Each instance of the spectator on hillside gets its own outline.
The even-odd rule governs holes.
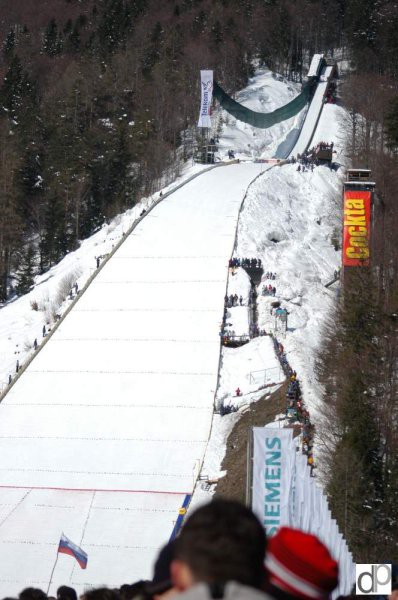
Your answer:
[[[288,527],[281,527],[275,535],[268,540],[268,546],[265,563],[266,571],[266,579],[265,590],[274,598],[281,600],[298,598],[306,600],[323,600],[330,597],[331,593],[338,584],[338,563],[334,560],[326,547],[316,536]]]
[[[235,501],[216,499],[196,510],[188,519],[175,543],[175,558],[171,564],[171,574],[174,585],[179,591],[186,592],[180,595],[181,600],[188,599],[222,598],[229,599],[265,600],[269,597],[259,591],[264,583],[264,556],[266,545],[265,532],[260,522],[250,509]]]

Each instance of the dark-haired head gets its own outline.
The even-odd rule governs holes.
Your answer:
[[[99,588],[88,591],[81,596],[82,600],[120,600],[120,595],[118,590],[111,589],[104,587],[103,588]]]
[[[60,586],[57,591],[57,600],[77,600],[77,595],[76,591],[72,588],[68,586]]]
[[[239,502],[220,499],[216,499],[196,510],[188,519],[176,541],[175,548],[175,558],[171,566],[173,584],[180,589],[186,589],[197,582],[214,583],[233,581],[260,589],[263,583],[264,575],[264,559],[266,547],[266,537],[263,527],[252,511]]]
[[[19,595],[19,600],[47,600],[47,595],[41,589],[30,587],[28,587],[23,590]]]

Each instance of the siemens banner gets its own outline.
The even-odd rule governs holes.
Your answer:
[[[290,504],[291,484],[293,476],[294,456],[291,450],[293,442],[292,437],[292,430],[286,429],[256,428],[253,431],[253,475],[252,508],[263,524],[268,535],[273,535],[281,525],[291,525]]]
[[[200,113],[198,123],[198,127],[204,127],[211,128],[211,119],[210,115],[212,98],[213,88],[213,70],[201,70],[201,102]]]
[[[249,456],[252,467],[251,478],[249,473],[251,488],[252,509],[262,522],[268,536],[272,536],[280,526],[290,526],[316,535],[328,548],[339,564],[340,573],[339,580],[339,587],[333,592],[332,599],[350,592],[355,578],[355,572],[353,559],[345,540],[330,512],[327,500],[307,464],[307,455],[301,452],[300,437],[293,438],[293,430],[289,428],[277,428],[271,427],[253,427]]]

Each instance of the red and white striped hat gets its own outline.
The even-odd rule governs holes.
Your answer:
[[[338,583],[338,563],[333,559],[325,545],[314,535],[287,527],[281,527],[275,535],[268,539],[267,553],[265,562],[269,583],[282,590],[299,598],[315,600],[326,599]]]

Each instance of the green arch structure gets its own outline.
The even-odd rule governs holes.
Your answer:
[[[289,103],[269,113],[260,113],[249,109],[234,100],[224,91],[216,81],[214,81],[213,95],[220,103],[224,109],[237,119],[255,127],[265,129],[294,116],[302,110],[308,102],[312,94],[315,83],[314,81],[310,81],[304,85],[300,94]]]

